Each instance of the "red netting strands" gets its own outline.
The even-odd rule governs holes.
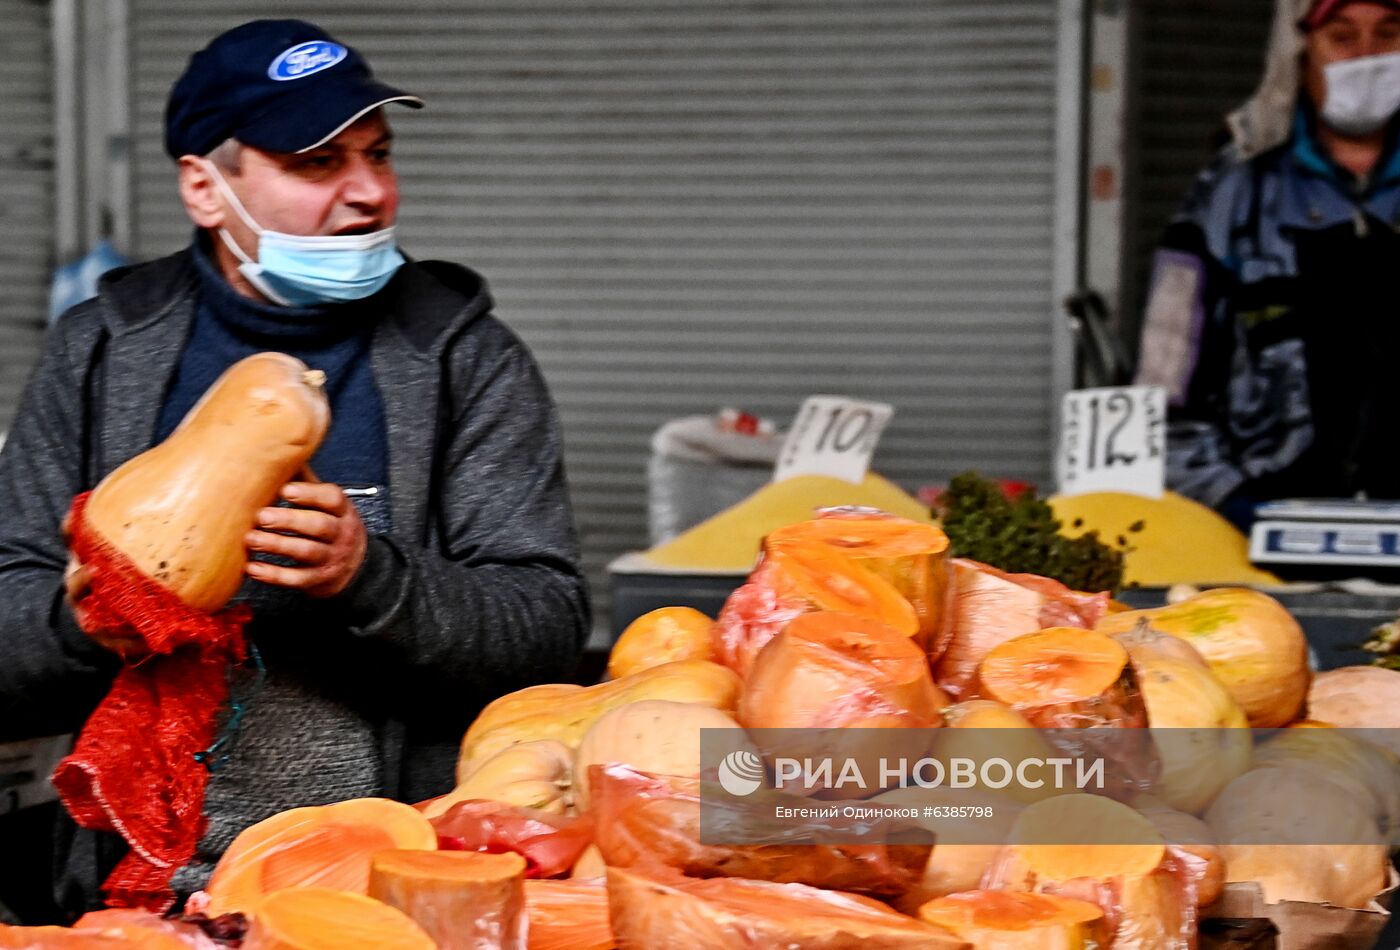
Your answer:
[[[139,637],[151,654],[123,666],[104,700],[88,719],[71,753],[56,768],[52,780],[66,809],[81,827],[120,833],[131,848],[103,885],[108,905],[164,912],[175,903],[169,880],[192,857],[203,828],[202,808],[209,770],[194,757],[211,745],[220,709],[229,700],[228,669],[246,655],[243,629],[252,614],[241,606],[210,614],[191,609],[90,528],[83,514],[89,492],[75,497],[70,518],[72,550],[91,573],[91,592],[83,599],[83,629]]]

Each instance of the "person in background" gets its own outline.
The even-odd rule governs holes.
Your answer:
[[[255,610],[247,633],[265,669],[235,671],[233,693],[242,715],[231,719],[204,797],[206,828],[192,862],[174,872],[173,891],[182,897],[203,886],[220,854],[241,829],[286,809],[366,796],[418,801],[450,790],[458,745],[476,710],[503,692],[572,675],[590,625],[589,610],[566,490],[559,424],[538,368],[523,343],[494,316],[484,278],[463,266],[405,259],[395,237],[399,193],[386,106],[422,102],[376,80],[358,53],[307,22],[264,19],[225,32],[192,57],[167,102],[165,146],[177,169],[179,194],[196,231],[190,246],[170,257],[113,271],[103,279],[98,297],[69,311],[52,327],[0,458],[0,732],[10,739],[75,731],[104,694],[130,642],[80,627],[82,570],[65,582],[64,516],[73,497],[171,433],[209,385],[234,362],[257,351],[283,351],[326,373],[332,425],[311,466],[318,480],[286,484],[280,505],[262,510],[247,534],[247,578],[239,599]],[[103,879],[127,849],[121,836],[70,826],[61,833],[58,902],[70,915],[100,905]]]
[[[1168,487],[1219,509],[1244,526],[1259,502],[1288,497],[1400,498],[1400,391],[1391,380],[1400,355],[1400,300],[1394,289],[1400,257],[1400,163],[1395,116],[1400,104],[1400,0],[1279,0],[1262,84],[1253,99],[1228,118],[1232,139],[1201,177],[1157,249],[1141,344],[1137,383],[1165,386],[1169,398]]]

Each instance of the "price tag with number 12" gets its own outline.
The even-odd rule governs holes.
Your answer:
[[[773,480],[778,481],[798,475],[821,475],[858,483],[864,479],[881,433],[893,415],[893,408],[888,404],[857,401],[842,396],[810,396],[803,404],[785,440],[776,465]]]
[[[1166,409],[1165,390],[1157,385],[1084,389],[1067,393],[1062,404],[1061,440],[1056,463],[1060,494],[1070,495],[1094,492],[1123,492],[1158,498],[1163,494],[1165,477],[1165,435]]]

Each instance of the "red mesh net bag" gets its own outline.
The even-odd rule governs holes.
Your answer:
[[[81,827],[120,833],[131,848],[104,884],[108,905],[164,911],[175,903],[170,881],[176,871],[192,857],[203,826],[202,809],[209,771],[198,756],[211,746],[221,708],[229,698],[228,669],[246,655],[243,628],[252,614],[240,606],[211,614],[192,609],[139,570],[127,557],[95,533],[83,518],[88,492],[75,498],[70,514],[71,549],[91,573],[91,593],[83,599],[82,628],[138,638],[150,654],[122,666],[107,696],[88,719],[71,754],[60,762],[51,778],[66,809]]]

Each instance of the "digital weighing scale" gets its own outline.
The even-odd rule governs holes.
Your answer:
[[[1263,504],[1256,509],[1250,540],[1250,561],[1293,576],[1355,576],[1385,574],[1400,570],[1400,502],[1301,498],[1280,500]]]

